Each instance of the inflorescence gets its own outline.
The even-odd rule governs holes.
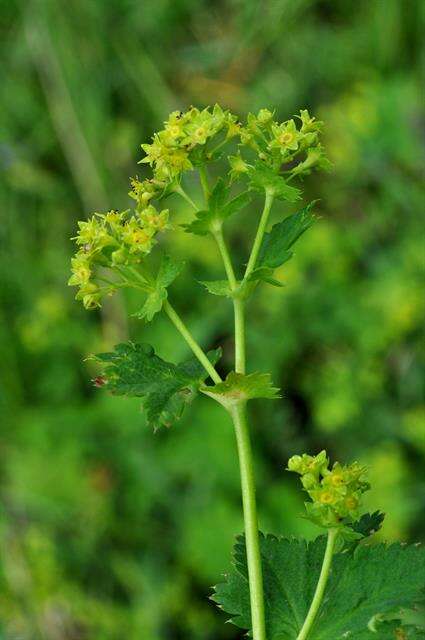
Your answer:
[[[72,261],[72,275],[68,284],[79,287],[76,298],[82,300],[85,307],[89,309],[100,307],[102,298],[115,292],[119,288],[136,282],[130,275],[130,268],[139,267],[155,245],[158,233],[170,227],[168,210],[158,206],[158,202],[173,193],[185,194],[181,185],[184,172],[199,169],[222,158],[227,143],[237,143],[237,154],[226,156],[229,164],[228,184],[241,178],[250,180],[253,171],[263,167],[286,180],[310,173],[313,168],[327,168],[329,162],[325,157],[319,139],[322,123],[310,116],[307,110],[302,110],[298,118],[279,123],[269,109],[261,109],[257,115],[249,114],[245,124],[240,123],[236,115],[216,105],[202,110],[192,107],[186,112],[175,111],[171,113],[162,130],[154,134],[151,143],[142,145],[145,156],[140,162],[151,167],[151,176],[141,180],[137,177],[132,179],[130,195],[135,202],[134,210],[95,213],[88,221],[80,222],[76,242],[78,250]]]
[[[353,521],[358,517],[362,494],[370,488],[369,483],[363,479],[367,469],[356,462],[345,466],[337,462],[330,468],[326,451],[321,451],[318,455],[312,456],[305,454],[292,456],[288,462],[288,470],[298,473],[301,477],[301,482],[312,501],[305,503],[308,518],[318,525],[326,528],[339,527]]]

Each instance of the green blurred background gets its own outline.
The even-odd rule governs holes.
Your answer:
[[[83,0],[28,2],[2,1],[1,9],[0,268],[1,407],[0,637],[5,640],[222,640],[242,637],[209,602],[210,587],[228,567],[233,538],[242,528],[238,472],[232,428],[223,412],[207,398],[198,400],[177,426],[154,435],[146,427],[137,401],[112,398],[91,386],[92,369],[84,356],[108,348],[126,336],[153,343],[161,356],[177,361],[189,354],[164,318],[146,327],[128,316],[138,305],[136,298],[115,299],[99,313],[85,312],[66,285],[76,221],[96,209],[128,207],[128,176],[137,173],[140,147],[173,109],[219,102],[241,114],[264,106],[275,108],[283,120],[305,106],[326,122],[325,144],[335,166],[332,173],[306,179],[306,199],[320,198],[321,221],[301,242],[295,259],[283,268],[284,290],[263,286],[250,306],[248,338],[250,367],[270,371],[285,395],[281,401],[252,403],[261,529],[310,536],[317,533],[301,519],[302,494],[283,466],[292,453],[328,449],[334,459],[368,463],[373,486],[367,507],[388,512],[381,538],[419,540],[423,531],[425,441],[421,357],[423,229],[421,222],[421,95],[419,85],[424,2],[412,0],[232,0],[209,2],[190,0]],[[173,288],[173,301],[204,346],[224,346],[224,366],[230,366],[232,313],[228,303],[209,297],[191,280],[221,278],[216,252],[209,240],[175,232],[171,238],[174,250],[191,262]],[[232,250],[242,264],[258,213],[254,209],[234,227]]]

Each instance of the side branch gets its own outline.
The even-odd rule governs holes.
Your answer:
[[[217,384],[223,381],[222,379],[214,367],[209,360],[207,356],[195,339],[170,303],[166,300],[163,305],[163,309],[171,321],[189,346],[194,354],[205,369],[213,381]]]
[[[324,594],[330,571],[335,544],[338,533],[338,529],[329,529],[326,548],[320,575],[312,602],[306,618],[300,632],[297,637],[297,640],[306,640],[315,620],[321,604]]]
[[[244,279],[247,280],[250,274],[251,274],[255,267],[268,221],[271,208],[273,203],[274,197],[273,191],[266,190],[266,193],[264,206],[251,252],[244,276]]]

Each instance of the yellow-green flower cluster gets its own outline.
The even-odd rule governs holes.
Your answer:
[[[168,119],[164,124],[164,129],[154,134],[151,144],[141,144],[147,156],[140,162],[149,164],[153,168],[155,181],[164,187],[175,179],[179,177],[181,173],[192,168],[199,160],[196,156],[196,151],[199,147],[203,147],[205,151],[202,160],[208,162],[209,156],[205,147],[209,141],[220,133],[224,134],[224,140],[229,139],[237,135],[240,129],[236,117],[228,111],[224,111],[219,105],[215,105],[213,109],[207,108],[202,110],[192,107],[186,112],[175,111],[171,113]]]
[[[356,462],[352,464],[344,466],[337,462],[330,470],[326,451],[322,451],[316,456],[311,456],[306,454],[293,456],[288,463],[288,470],[298,473],[301,477],[302,484],[312,501],[305,504],[309,519],[321,526],[328,528],[341,526],[358,518],[361,496],[369,488],[369,484],[363,479],[366,469]]]
[[[139,263],[143,257],[149,253],[156,242],[155,238],[158,232],[164,230],[168,224],[168,210],[159,211],[153,206],[148,204],[143,210],[134,214],[130,214],[129,210],[121,212],[113,210],[104,214],[96,213],[89,220],[78,223],[78,233],[75,240],[79,248],[76,254],[71,261],[72,275],[67,284],[80,287],[75,298],[82,301],[86,309],[93,309],[101,306],[101,300],[105,295],[112,294],[123,281],[109,281],[99,273],[99,268],[114,269],[119,273],[121,267],[125,268],[130,265]]]
[[[232,180],[247,172],[251,181],[250,188],[265,180],[285,180],[279,174],[288,162],[294,175],[308,173],[311,169],[325,164],[322,149],[318,140],[321,124],[301,110],[298,127],[293,119],[280,123],[274,119],[274,114],[267,109],[261,109],[257,115],[250,114],[245,125],[241,125],[234,114],[217,105],[202,110],[192,107],[186,112],[175,111],[171,113],[162,130],[154,134],[151,143],[141,145],[146,155],[140,162],[150,165],[151,175],[143,179],[133,178],[129,194],[136,204],[133,213],[110,211],[104,214],[94,214],[88,221],[80,222],[76,241],[79,248],[72,262],[72,275],[68,284],[80,287],[77,296],[87,308],[99,307],[103,296],[113,293],[118,286],[130,286],[131,277],[127,268],[138,263],[153,247],[157,233],[168,227],[168,210],[159,210],[152,205],[175,191],[193,204],[180,183],[183,172],[206,164],[220,158],[224,147],[231,139],[240,143],[238,153],[228,158],[231,165],[230,176]],[[255,160],[266,167],[266,177],[262,174],[264,167],[254,166],[241,154],[241,150],[255,156]],[[112,269],[115,280],[108,280],[98,267]],[[208,179],[204,174],[200,177],[205,188]],[[133,284],[142,277],[133,272]],[[261,174],[256,184],[252,172]]]
[[[240,128],[240,135],[241,145],[252,149],[260,160],[264,162],[278,172],[283,165],[292,165],[288,173],[299,175],[310,173],[313,168],[327,168],[330,164],[324,155],[324,151],[319,139],[323,123],[310,116],[308,110],[301,110],[300,115],[296,117],[298,125],[294,118],[280,123],[274,119],[274,113],[267,109],[261,109],[257,115],[249,114],[246,125]],[[233,178],[237,172],[243,173],[248,170],[249,165],[238,155],[230,158]]]

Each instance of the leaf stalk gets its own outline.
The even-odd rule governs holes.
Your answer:
[[[297,640],[306,640],[307,637],[312,628],[322,602],[326,586],[330,573],[331,565],[335,547],[335,543],[338,535],[338,529],[333,528],[328,530],[327,543],[319,578],[310,608],[300,631],[297,637]]]

